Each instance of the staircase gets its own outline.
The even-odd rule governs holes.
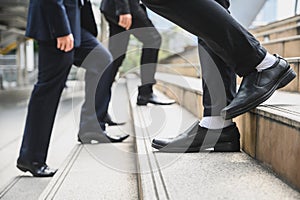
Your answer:
[[[174,74],[158,73],[157,77],[160,81],[160,87],[154,92],[162,98],[167,98],[171,90],[173,95],[182,92],[181,97],[176,95],[179,104],[167,106],[136,106],[137,87],[140,83],[139,77],[135,74],[128,74],[125,78],[121,78],[115,86],[113,92],[112,104],[110,111],[114,119],[127,122],[125,126],[115,127],[108,127],[109,134],[117,134],[121,132],[129,133],[131,137],[123,143],[115,144],[101,144],[81,145],[76,142],[76,137],[78,118],[83,95],[80,91],[65,97],[62,102],[51,145],[48,162],[52,166],[60,168],[54,178],[34,178],[18,171],[14,168],[15,155],[11,157],[12,163],[6,171],[6,182],[1,179],[2,187],[0,194],[0,199],[61,199],[65,200],[82,199],[179,199],[281,199],[300,199],[300,194],[297,189],[298,172],[294,170],[300,154],[296,152],[300,140],[293,136],[299,136],[295,115],[286,111],[290,108],[295,114],[296,110],[292,105],[284,108],[287,110],[280,110],[280,99],[275,98],[275,106],[261,107],[241,117],[238,121],[242,136],[243,152],[235,153],[211,153],[207,152],[186,154],[168,153],[160,153],[151,148],[151,142],[154,137],[174,137],[197,121],[200,109],[201,90],[198,78],[186,77],[185,85],[181,83],[182,78]],[[278,148],[276,142],[284,146],[286,142],[290,142],[288,148]],[[278,164],[283,169],[282,173],[276,172]],[[252,118],[251,123],[246,123],[246,118]],[[282,93],[293,94],[281,91],[277,94],[282,97]],[[264,161],[256,161],[268,158],[270,162]],[[281,137],[276,137],[278,128]],[[252,126],[251,130],[258,130],[250,132],[248,126]],[[13,148],[18,149],[18,141]],[[11,176],[11,181],[7,181],[7,176]],[[289,96],[291,105],[293,96]],[[284,178],[293,175],[292,179]],[[294,116],[293,120],[288,118]]]
[[[300,82],[300,76],[297,76],[289,85],[279,90],[265,103],[245,114],[235,119],[242,134],[241,141],[243,151],[272,171],[283,180],[294,187],[300,189],[300,174],[298,169],[300,165],[300,92],[299,84]],[[197,63],[193,65],[195,70],[193,77],[182,72],[185,68],[178,69],[172,67],[175,59],[170,59],[170,67],[164,63],[159,66],[160,70],[156,77],[159,81],[157,89],[169,97],[177,99],[178,104],[199,118],[201,118],[203,108],[201,104],[202,100],[202,86],[201,75],[198,71]],[[251,31],[259,38],[264,46],[272,53],[278,53],[286,57],[294,70],[299,74],[300,52],[300,44],[298,44],[299,34],[299,24],[300,16],[296,16],[282,21],[272,23],[266,26],[257,28]],[[181,54],[198,57],[196,50],[190,50]],[[174,56],[177,60],[183,56]],[[239,84],[242,79],[238,79]],[[199,78],[196,77],[200,74]]]
[[[293,17],[272,23],[268,25],[251,30],[251,31],[261,42],[265,46],[269,52],[279,54],[284,57],[298,57],[300,50],[300,23],[299,25],[300,19],[300,15]]]
[[[15,200],[22,199],[61,199],[65,200],[82,199],[155,199],[173,199],[178,200],[185,199],[264,199],[269,200],[300,199],[300,88],[300,75],[286,87],[279,90],[265,103],[245,114],[235,119],[241,133],[241,141],[242,151],[237,153],[213,153],[207,152],[184,154],[158,152],[151,147],[151,140],[156,137],[174,137],[202,118],[202,92],[200,67],[198,57],[197,48],[190,47],[179,55],[166,59],[159,65],[156,77],[158,83],[154,92],[163,98],[173,98],[177,100],[177,104],[168,106],[136,106],[137,87],[140,83],[139,77],[135,74],[128,74],[115,84],[110,112],[115,120],[127,122],[125,126],[115,127],[107,127],[110,134],[128,133],[132,136],[123,143],[115,144],[102,144],[80,145],[76,140],[79,113],[84,94],[69,87],[62,100],[56,121],[50,149],[48,162],[50,166],[60,168],[54,178],[34,178],[15,169],[15,163],[21,139],[29,89],[10,94],[0,93],[0,112],[9,119],[0,120],[1,130],[0,155],[3,160],[0,164],[0,199]],[[300,17],[295,17],[252,30],[261,40],[266,42],[266,47],[275,53],[276,49],[272,49],[272,44],[277,41],[286,41],[280,44],[289,44],[287,38],[298,38],[298,21]],[[295,71],[299,74],[300,52],[295,48],[294,56],[288,60]],[[292,45],[297,44],[297,40],[290,40]],[[11,101],[17,99],[17,103]],[[10,120],[13,116],[15,121]]]

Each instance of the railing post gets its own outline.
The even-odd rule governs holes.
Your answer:
[[[17,82],[17,86],[21,86],[23,81],[22,80],[21,64],[22,63],[21,52],[21,42],[19,41],[17,41],[16,56],[16,60],[17,72],[17,76],[16,80]]]
[[[0,90],[4,90],[3,81],[3,76],[4,75],[0,74]]]
[[[25,44],[23,39],[18,39],[17,43],[16,56],[17,74],[17,86],[24,86],[25,84],[25,78],[24,74],[25,62],[26,61],[25,57],[25,47],[24,49]]]
[[[297,15],[298,1],[298,0],[295,1],[294,15]]]
[[[101,29],[100,40],[106,47],[107,43],[106,45],[107,41],[106,41],[108,38],[108,31],[107,29],[108,25],[104,16],[101,14],[101,25],[100,23],[101,27],[100,25]]]

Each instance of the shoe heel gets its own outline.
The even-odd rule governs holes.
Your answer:
[[[214,152],[240,152],[240,142],[238,141],[234,142],[232,142],[222,143],[216,144],[214,148]]]
[[[295,78],[297,74],[295,73],[293,69],[290,68],[286,73],[286,74],[283,79],[279,84],[277,88],[278,89],[282,88],[286,86],[288,84]]]
[[[148,102],[149,101],[145,100],[138,99],[137,101],[137,105],[142,106],[146,106]]]
[[[23,172],[27,172],[29,170],[20,166],[17,166],[17,168]]]
[[[91,144],[91,139],[83,138],[79,138],[78,136],[78,142],[80,142],[82,144]]]

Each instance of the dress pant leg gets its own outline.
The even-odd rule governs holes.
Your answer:
[[[178,0],[142,0],[150,9],[162,16],[177,24],[188,31],[202,39],[212,51],[222,59],[229,67],[230,65],[239,76],[244,76],[256,70],[255,67],[262,61],[266,54],[266,51],[255,38],[244,28],[219,4],[213,0],[194,0],[190,1]]]
[[[101,44],[93,35],[84,29],[81,29],[81,46],[75,49],[75,56],[74,63],[76,66],[80,66],[86,69],[85,78],[85,100],[82,106],[81,110],[80,123],[80,127],[79,134],[81,133],[90,131],[95,132],[100,132],[105,129],[105,124],[101,123],[107,112],[110,100],[111,95],[112,69],[111,65],[112,59],[111,55]]]
[[[222,109],[230,103],[234,97],[236,93],[236,75],[230,67],[226,67],[226,63],[221,59],[200,39],[198,41],[199,47],[198,45],[201,68],[202,76],[203,96],[204,116],[219,116]]]
[[[207,116],[219,116],[222,109],[230,103],[234,97],[236,93],[236,75],[230,67],[226,67],[226,63],[219,57],[198,37],[198,49],[201,67],[202,76],[203,96],[203,105],[204,109],[203,113],[204,117]],[[229,0],[215,0],[226,9],[228,9],[230,5]]]
[[[109,25],[109,37],[110,35],[109,42],[109,50],[111,53],[113,57],[112,76],[114,81],[116,75],[126,56],[126,53],[128,46],[130,35],[130,33],[125,29],[118,25],[118,22],[116,18],[111,16],[105,15]]]
[[[143,43],[143,46],[141,58],[141,85],[151,84],[156,84],[155,75],[157,64],[159,51],[161,44],[161,36],[157,30],[154,26],[152,22],[148,17],[146,11],[141,8],[133,14],[133,22],[130,31],[139,41]]]
[[[51,134],[59,100],[72,64],[73,60],[74,51],[64,52],[56,48],[56,41],[50,41],[46,42],[39,42],[39,53],[38,76],[38,80],[33,89],[28,107],[28,111],[23,139],[20,151],[19,159],[29,161],[44,163],[46,160]]]

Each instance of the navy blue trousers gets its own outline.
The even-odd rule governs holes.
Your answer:
[[[28,107],[28,110],[23,139],[20,151],[19,159],[28,161],[44,163],[46,160],[52,130],[59,101],[72,64],[79,66],[83,66],[86,70],[86,89],[85,87],[86,96],[85,101],[82,107],[80,126],[80,131],[91,131],[91,130],[100,132],[104,125],[98,123],[106,114],[110,97],[111,67],[112,58],[109,52],[105,49],[102,46],[92,34],[83,29],[81,31],[81,46],[76,48],[69,52],[64,52],[57,49],[55,40],[49,41],[39,41],[39,49],[38,80],[33,89]]]

